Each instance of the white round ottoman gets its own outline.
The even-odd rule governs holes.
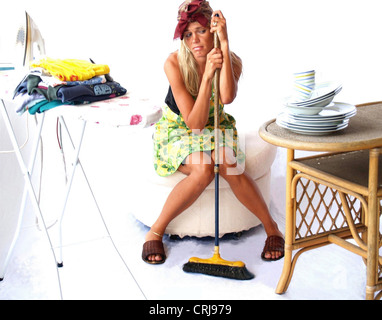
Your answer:
[[[186,177],[182,173],[178,172],[169,177],[159,177],[154,170],[153,163],[152,150],[148,150],[150,154],[141,156],[139,166],[146,169],[139,171],[139,179],[135,179],[133,184],[134,194],[146,195],[142,197],[133,197],[130,202],[133,214],[137,220],[150,227],[158,217],[169,194],[178,182]],[[166,234],[175,235],[182,237],[188,236],[203,237],[215,235],[215,189],[214,180],[196,201],[193,205],[172,221],[166,230]],[[239,134],[241,147],[246,155],[245,169],[259,187],[266,202],[269,206],[270,196],[271,167],[275,158],[277,149],[260,138],[257,130]],[[248,230],[260,224],[260,221],[237,200],[228,184],[224,179],[220,178],[219,195],[220,199],[219,212],[219,228],[220,236],[229,233],[234,233]],[[151,135],[145,134],[144,144],[150,143]]]

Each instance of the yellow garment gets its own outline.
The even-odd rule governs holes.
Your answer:
[[[43,68],[49,72],[53,76],[57,78],[62,81],[82,81],[90,79],[96,76],[107,74],[111,71],[107,65],[95,64],[89,62],[84,60],[72,59],[53,59],[46,57],[48,58],[41,59],[39,62],[31,64],[32,67],[39,67]]]

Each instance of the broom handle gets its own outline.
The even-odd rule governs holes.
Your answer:
[[[214,79],[214,88],[215,92],[214,103],[214,123],[215,129],[214,127],[215,137],[215,170],[214,168],[215,174],[215,247],[219,247],[219,126],[220,120],[219,113],[220,91],[220,69],[216,69]],[[220,42],[216,31],[214,34],[214,48],[220,48]]]

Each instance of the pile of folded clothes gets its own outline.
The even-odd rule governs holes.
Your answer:
[[[16,88],[13,99],[17,107],[16,112],[22,115],[27,109],[30,114],[40,113],[61,105],[72,105],[85,104],[117,97],[126,94],[126,89],[112,79],[109,74],[111,69],[106,65],[97,64],[81,60],[71,59],[63,60],[57,59],[45,58],[37,62],[32,64],[32,68]]]

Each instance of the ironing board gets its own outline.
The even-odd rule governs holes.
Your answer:
[[[19,235],[24,212],[26,200],[29,194],[34,210],[38,217],[42,222],[43,230],[50,247],[55,261],[58,267],[63,267],[62,250],[62,223],[64,216],[67,201],[70,193],[77,166],[79,166],[85,177],[89,188],[99,212],[100,210],[79,158],[87,123],[90,122],[102,125],[109,125],[118,127],[123,126],[129,126],[141,129],[149,127],[156,123],[162,117],[162,109],[146,99],[135,98],[132,94],[128,94],[115,98],[78,106],[68,105],[63,105],[47,111],[56,114],[61,124],[67,133],[74,151],[72,170],[69,175],[69,179],[67,183],[59,218],[59,247],[60,249],[58,259],[55,253],[34,188],[32,184],[31,179],[41,138],[42,130],[44,125],[45,113],[43,113],[36,118],[38,119],[35,136],[32,142],[32,154],[29,163],[26,164],[21,153],[11,121],[4,101],[10,100],[12,91],[9,86],[4,86],[5,83],[13,83],[9,81],[8,74],[0,73],[0,110],[19,165],[24,178],[25,184],[18,220],[17,229],[15,233],[5,262],[5,266],[0,269],[5,271],[8,264],[17,239]],[[65,117],[77,118],[80,129],[80,137],[77,143],[74,142],[65,121]],[[61,289],[59,274],[57,268],[58,281]],[[0,274],[0,282],[4,275]],[[108,233],[106,223],[103,221],[103,222]]]
[[[80,161],[79,157],[87,124],[92,123],[102,126],[112,126],[117,127],[128,126],[140,129],[148,128],[155,124],[162,116],[162,108],[154,105],[147,99],[142,99],[135,97],[131,94],[126,95],[111,99],[78,106],[68,105],[64,105],[49,111],[58,117],[59,121],[68,135],[72,147],[74,151],[74,157],[71,163],[74,164],[67,183],[61,214],[59,220],[59,236],[60,248],[59,257],[57,263],[58,267],[63,267],[62,250],[62,223],[66,209],[66,205],[71,189],[73,180],[77,166],[81,169],[93,198],[99,212],[101,212],[84,170]],[[69,130],[64,118],[73,118],[78,120],[80,131],[79,139],[76,145]],[[106,224],[104,223],[106,229]]]

